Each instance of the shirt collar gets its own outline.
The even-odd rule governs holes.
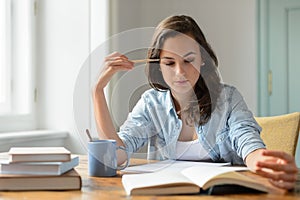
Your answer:
[[[169,112],[172,110],[174,111],[175,114],[176,112],[173,100],[171,95],[171,91],[169,90],[167,90],[166,95],[166,107]]]

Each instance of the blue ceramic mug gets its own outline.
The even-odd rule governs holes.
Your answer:
[[[121,170],[127,167],[129,163],[129,156],[124,147],[117,147],[116,142],[115,140],[93,140],[95,141],[88,142],[88,168],[89,174],[90,176],[103,177],[107,177],[114,176],[117,174],[117,170]],[[127,160],[125,165],[118,167],[117,164],[117,157],[116,152],[119,148],[125,151],[127,155]]]

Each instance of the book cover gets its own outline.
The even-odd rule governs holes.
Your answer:
[[[63,147],[11,147],[8,153],[9,157],[9,162],[35,162],[54,161],[70,161],[71,159],[71,152],[65,148]]]
[[[20,174],[51,175],[60,175],[70,170],[75,167],[79,164],[79,157],[76,155],[72,155],[70,161],[58,162],[15,162],[11,163],[7,160],[3,161],[1,161],[1,173],[6,174]]]
[[[184,194],[197,193],[215,186],[224,185],[237,185],[257,190],[265,193],[284,194],[288,191],[274,187],[269,181],[269,180],[251,172],[247,168],[235,167],[227,167],[199,166],[194,167],[189,167],[180,171],[176,171],[166,168],[157,172],[152,173],[134,174],[124,174],[122,178],[123,187],[128,195],[151,195],[155,194],[159,195],[180,194]]]
[[[22,175],[4,174],[0,174],[0,190],[3,191],[15,191],[38,190],[80,190],[81,188],[82,182],[81,177],[75,169],[70,170],[70,171],[59,176],[48,176],[26,175]]]

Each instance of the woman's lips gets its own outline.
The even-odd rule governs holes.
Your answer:
[[[183,85],[188,83],[188,80],[180,80],[178,81],[174,81],[174,83],[179,85]]]

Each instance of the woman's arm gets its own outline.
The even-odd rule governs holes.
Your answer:
[[[271,183],[277,187],[289,190],[294,188],[296,183],[298,170],[295,162],[295,158],[293,156],[286,153],[282,151],[278,151],[262,149],[258,149],[248,154],[245,160],[246,164],[251,170],[264,177],[269,178]]]
[[[104,89],[115,73],[119,71],[129,70],[133,68],[133,63],[129,61],[127,57],[119,53],[115,52],[106,57],[104,63],[103,68],[98,79],[97,83],[94,88],[93,93],[94,113],[99,136],[100,139],[111,139],[116,140],[118,146],[124,146],[123,142],[119,137],[114,127],[110,114],[105,97],[104,93]],[[121,150],[117,151],[118,157],[118,164],[123,163],[127,157],[125,153]]]
[[[230,103],[230,107],[233,108],[231,112],[231,116],[228,122],[230,124],[232,141],[238,148],[237,149],[238,155],[244,158],[246,165],[254,172],[262,176],[269,178],[271,183],[276,186],[282,188],[286,189],[290,189],[294,188],[297,176],[297,168],[294,157],[282,151],[266,150],[262,140],[259,135],[260,128],[253,118],[252,113],[248,109],[244,100],[240,93],[236,89],[231,96],[232,101]]]

